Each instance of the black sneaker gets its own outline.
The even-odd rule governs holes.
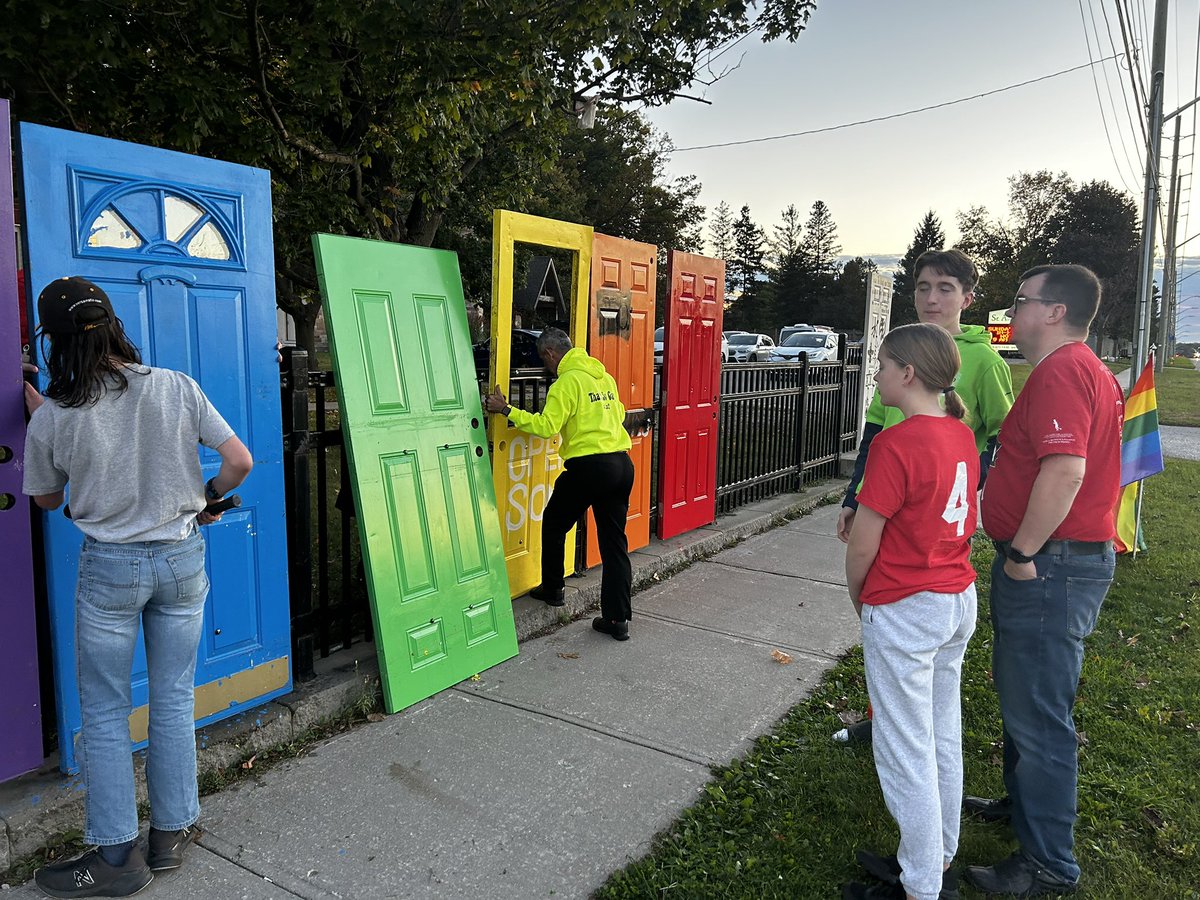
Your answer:
[[[865,849],[858,849],[855,854],[858,864],[871,876],[885,883],[894,884],[898,882],[902,870],[895,855],[884,856]]]
[[[987,894],[1000,894],[1023,898],[1042,896],[1058,896],[1076,893],[1079,885],[1075,882],[1068,882],[1045,869],[1035,860],[1018,850],[1009,857],[992,866],[972,866],[965,870],[964,877],[967,882]]]
[[[179,868],[182,864],[185,849],[203,833],[198,825],[193,825],[177,831],[164,831],[151,827],[148,835],[146,861],[151,871],[156,872]]]
[[[900,868],[894,857],[882,857],[867,851],[860,850],[855,853],[858,860],[868,872],[881,878],[884,883],[873,885],[867,885],[857,882],[847,883],[843,888],[843,900],[905,900],[907,892],[899,880]],[[958,877],[955,869],[948,869],[943,872],[942,885],[938,895],[939,900],[960,900],[960,894],[958,890]],[[871,857],[875,861],[885,864],[890,861],[895,873],[890,881],[877,874],[863,857]],[[885,867],[881,866],[880,871]]]
[[[619,641],[624,641],[629,639],[629,627],[627,621],[619,621],[609,620],[602,617],[595,617],[592,622],[592,626],[594,630],[607,634]]]
[[[548,589],[541,585],[537,585],[528,592],[531,598],[545,602],[548,605],[554,607],[561,607],[565,605],[565,588],[560,588],[555,591]]]
[[[1012,800],[1007,796],[997,799],[983,798],[971,796],[964,796],[962,807],[965,814],[985,822],[1000,822],[1010,820],[1012,809]]]
[[[150,884],[154,877],[144,858],[140,847],[134,844],[124,865],[115,868],[104,861],[97,846],[74,859],[49,865],[35,872],[35,883],[48,896],[62,898],[107,897],[127,897],[136,894]]]

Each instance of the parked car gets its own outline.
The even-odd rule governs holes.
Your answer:
[[[812,325],[804,323],[797,323],[793,325],[785,326],[781,329],[777,345],[782,346],[790,335],[800,332],[831,332],[834,330],[828,326],[820,325]]]
[[[540,368],[544,365],[536,349],[536,341],[541,332],[540,330],[513,328],[512,333],[510,355],[510,368]],[[472,346],[476,371],[487,371],[490,364],[490,337]]]
[[[661,365],[663,361],[664,351],[664,327],[661,326],[654,331],[654,361],[656,365]],[[722,336],[721,351],[721,359],[722,363],[726,362],[730,359],[729,350],[729,345],[725,335],[733,332],[724,332]]]
[[[743,362],[766,361],[775,347],[774,341],[767,335],[743,332],[734,334],[729,337],[729,344],[730,362]]]
[[[770,360],[778,362],[792,362],[797,361],[805,354],[810,362],[815,362],[836,359],[838,350],[838,335],[830,332],[812,331],[810,332],[796,332],[790,335],[771,352]]]

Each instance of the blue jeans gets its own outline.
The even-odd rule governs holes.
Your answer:
[[[1073,850],[1073,831],[1077,809],[1077,740],[1072,712],[1084,654],[1084,640],[1092,631],[1114,574],[1115,556],[1111,546],[1103,552],[1084,556],[1038,554],[1034,559],[1038,577],[1027,581],[1015,581],[1003,572],[1004,558],[998,553],[992,567],[991,618],[994,629],[993,674],[1003,721],[1005,784],[1012,802],[1012,827],[1023,851],[1052,873],[1073,884],[1081,874]]]
[[[78,747],[86,791],[86,842],[108,846],[134,840],[139,833],[128,717],[131,712],[131,671],[140,622],[144,635],[148,671],[149,717],[146,775],[153,828],[176,830],[192,825],[199,817],[194,720],[193,681],[209,583],[205,570],[205,543],[198,531],[184,540],[114,544],[85,539],[80,559],[76,599],[76,653],[82,724]]]

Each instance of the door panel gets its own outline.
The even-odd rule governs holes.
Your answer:
[[[501,522],[511,597],[518,597],[540,583],[541,517],[562,465],[557,453],[560,437],[545,440],[518,431],[503,416],[488,416],[488,431],[496,496],[501,502]],[[574,251],[570,305],[570,336],[575,346],[586,346],[590,263],[592,250],[593,228],[502,210],[494,211],[491,331],[492,350],[488,386],[499,384],[507,397],[510,392],[511,329],[513,317],[514,244],[519,242]],[[573,528],[567,535],[565,551],[566,573],[574,571],[575,532]]]
[[[334,362],[387,711],[395,712],[517,654],[517,645],[495,498],[457,256],[445,251],[328,235],[313,236]]]
[[[43,760],[29,502],[21,494],[25,433],[21,352],[23,340],[20,328],[9,103],[0,98],[0,568],[4,573],[4,588],[0,593],[0,690],[0,719],[6,736],[0,742],[0,782],[37,767]]]
[[[665,539],[712,522],[715,518],[717,440],[724,286],[724,261],[672,250],[669,259],[670,300],[665,330],[659,482],[660,492],[658,536]]]
[[[628,413],[650,412],[653,406],[653,346],[657,251],[655,246],[596,233],[594,237],[591,271],[591,308],[588,353],[602,361],[617,384],[620,397]],[[652,430],[633,434],[630,454],[635,470],[635,479],[627,516],[626,533],[630,551],[646,546],[649,541]],[[594,516],[588,511],[586,564],[589,568],[600,564],[600,557]]]
[[[196,714],[199,725],[225,717],[290,690],[289,629],[279,378],[274,349],[276,330],[269,174],[265,171],[158,149],[22,123],[21,137],[29,253],[29,293],[34,297],[45,283],[64,274],[84,275],[104,288],[147,365],[176,368],[193,377],[251,451],[256,467],[239,492],[244,504],[204,530],[211,590],[196,671]],[[62,766],[72,771],[79,710],[74,671],[74,591],[80,532],[61,512],[45,513],[46,561]],[[144,649],[140,640],[134,663],[132,733],[135,743],[144,742],[147,695]],[[203,478],[215,476],[221,461],[215,450],[199,448]]]

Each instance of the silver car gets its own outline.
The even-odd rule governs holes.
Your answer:
[[[729,358],[731,362],[744,362],[767,361],[775,347],[773,340],[768,335],[742,332],[728,336],[729,348]]]

